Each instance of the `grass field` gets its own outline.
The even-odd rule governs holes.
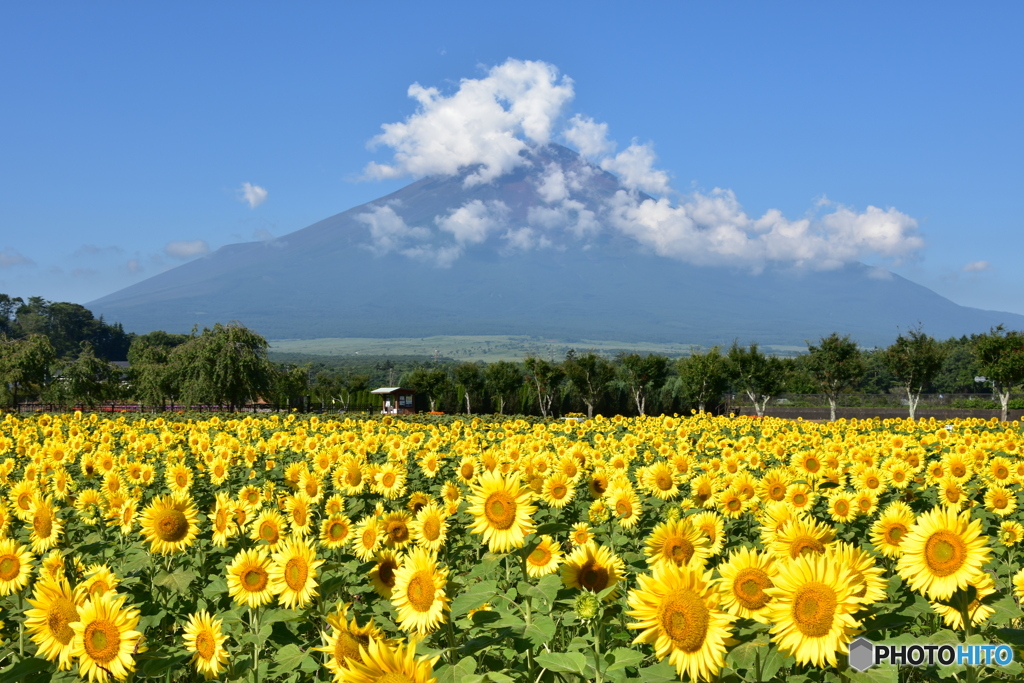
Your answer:
[[[530,355],[561,360],[569,350],[574,348],[578,351],[592,351],[609,356],[622,352],[654,353],[671,357],[687,356],[698,345],[588,340],[548,340],[536,337],[520,336],[436,336],[420,338],[336,338],[271,340],[271,352],[332,356],[368,355],[373,356],[397,355],[448,358],[460,361],[477,361],[520,360]],[[762,349],[768,353],[787,356],[806,351],[806,347],[788,346],[766,346]]]

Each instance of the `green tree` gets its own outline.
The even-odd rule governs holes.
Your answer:
[[[75,360],[63,360],[58,367],[56,379],[49,386],[49,395],[54,398],[56,403],[93,407],[99,402],[115,397],[121,374],[120,368],[97,357],[90,342],[84,341],[80,343],[80,352]]]
[[[54,349],[45,335],[32,335],[24,339],[9,339],[0,334],[0,387],[9,387],[12,407],[18,408],[19,394],[42,393],[51,365],[55,359]]]
[[[734,342],[728,353],[727,358],[731,375],[738,388],[746,394],[753,404],[757,415],[763,417],[767,403],[773,396],[777,396],[785,385],[786,377],[785,365],[779,358],[762,354],[756,343],[752,343],[745,349]]]
[[[488,365],[484,372],[486,387],[493,399],[497,399],[499,413],[503,415],[506,402],[510,394],[519,390],[523,385],[523,372],[517,364],[502,360]]]
[[[977,384],[974,379],[982,374],[971,338],[965,336],[960,338],[951,338],[941,343],[945,351],[945,359],[941,369],[931,383],[934,390],[943,393],[972,393],[977,391]]]
[[[308,410],[307,400],[310,392],[310,368],[308,364],[299,366],[282,366],[276,369],[274,387],[276,396],[274,401],[279,404],[288,404],[290,407],[293,401],[301,402],[301,408],[304,412]]]
[[[702,413],[706,411],[709,405],[717,404],[728,387],[729,375],[726,359],[721,355],[720,347],[716,346],[703,353],[693,351],[689,356],[679,359],[676,364],[683,395],[690,404],[697,406],[698,412]]]
[[[129,370],[129,381],[132,395],[143,405],[164,410],[168,400],[175,401],[180,390],[177,384],[178,376],[169,363],[172,350],[191,339],[189,335],[172,334],[161,331],[156,331],[145,335],[138,336],[133,339],[128,352]]]
[[[808,344],[807,368],[821,388],[829,403],[830,409],[830,421],[836,421],[836,408],[839,394],[857,383],[864,375],[865,369],[859,348],[849,335],[841,337],[835,332],[827,337],[821,338],[818,345]]]
[[[915,419],[916,409],[922,392],[938,374],[943,364],[946,352],[942,345],[919,328],[908,330],[905,336],[902,332],[893,344],[886,349],[884,358],[886,366],[907,395],[910,419]]]
[[[995,393],[999,396],[1001,407],[1001,420],[1006,421],[1008,416],[1008,405],[1011,389],[1024,380],[1024,333],[1017,331],[1006,331],[1003,326],[999,325],[986,334],[978,335],[974,340],[974,346],[981,374],[993,385]]]
[[[533,356],[529,356],[524,361],[524,366],[527,376],[533,384],[535,389],[542,416],[547,417],[552,415],[552,405],[565,376],[565,372],[558,364]]]
[[[427,369],[419,366],[406,376],[402,381],[402,385],[407,386],[426,396],[429,403],[431,412],[435,412],[438,399],[442,396],[449,387],[450,380],[447,372],[443,368]]]
[[[262,336],[238,323],[222,324],[217,322],[213,329],[206,329],[198,336],[194,333],[189,341],[175,348],[171,355],[172,370],[178,375],[182,401],[189,405],[204,404],[228,405],[234,411],[247,403],[269,395],[274,385],[274,370],[267,358],[268,343]]]
[[[479,397],[485,386],[485,378],[478,363],[460,363],[455,369],[455,380],[458,386],[462,389],[464,396],[466,411],[467,414],[472,415],[471,398],[474,396]]]
[[[587,418],[592,418],[594,414],[594,408],[602,399],[606,393],[609,383],[614,380],[616,372],[615,367],[611,362],[593,352],[576,355],[575,349],[571,349],[567,354],[563,367],[568,380],[580,396],[587,409]]]
[[[655,354],[651,354],[644,356],[637,353],[619,355],[622,378],[623,382],[628,388],[639,415],[644,416],[648,398],[657,392],[666,381],[668,374],[668,361],[666,357]]]

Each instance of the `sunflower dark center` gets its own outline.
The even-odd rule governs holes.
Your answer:
[[[407,593],[409,602],[417,612],[428,612],[434,604],[435,600],[435,586],[432,573],[425,570],[420,570],[411,579],[408,586]]]
[[[697,652],[705,644],[710,622],[710,611],[698,594],[691,589],[679,589],[663,597],[658,613],[659,621],[666,634],[672,641],[674,646],[687,653]]]
[[[506,493],[500,491],[491,494],[488,498],[484,507],[486,516],[490,524],[495,528],[501,530],[506,530],[512,527],[516,518],[516,511],[517,507],[514,499]]]
[[[154,526],[154,530],[157,537],[164,542],[179,542],[187,536],[189,529],[189,523],[186,517],[181,511],[173,509],[167,509],[160,512]]]
[[[118,655],[120,648],[120,634],[116,625],[109,620],[101,619],[91,623],[86,627],[83,639],[83,644],[88,655],[95,661],[101,664],[105,664],[111,661]]]
[[[834,589],[820,582],[810,582],[800,587],[793,598],[792,615],[798,628],[806,637],[823,637],[831,631],[835,615],[837,603],[836,594]]]
[[[955,573],[962,567],[966,559],[966,548],[964,542],[957,534],[944,530],[940,530],[929,537],[925,545],[925,561],[932,573],[937,576],[944,577]]]
[[[739,572],[733,582],[734,595],[743,607],[753,611],[763,608],[770,599],[765,590],[774,585],[764,570],[756,567],[748,567]]]

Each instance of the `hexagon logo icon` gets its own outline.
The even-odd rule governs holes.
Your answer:
[[[863,672],[874,666],[874,644],[865,638],[860,637],[850,643],[849,649],[848,660],[849,666],[853,669],[859,672]]]

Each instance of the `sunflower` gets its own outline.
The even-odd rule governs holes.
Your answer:
[[[605,497],[608,507],[612,510],[619,525],[627,529],[635,527],[640,518],[641,508],[639,499],[632,487],[627,485],[615,487],[609,490]]]
[[[228,653],[224,646],[227,636],[221,633],[222,620],[211,616],[206,610],[191,614],[188,623],[184,628],[183,638],[186,651],[193,653],[191,660],[197,671],[207,680],[215,678],[225,670],[225,665],[228,660]]]
[[[385,546],[392,549],[400,550],[409,544],[412,540],[409,524],[412,520],[412,516],[405,512],[399,511],[387,514],[382,521]]]
[[[914,523],[915,517],[910,507],[902,501],[895,501],[885,509],[879,519],[874,522],[871,531],[871,539],[874,546],[882,555],[892,558],[899,558],[903,553],[902,544],[905,537]]]
[[[279,544],[277,551],[273,553],[269,570],[270,591],[277,595],[280,603],[289,609],[304,608],[311,599],[318,594],[316,578],[318,568],[325,561],[316,559],[315,551],[300,539],[294,538]]]
[[[420,510],[413,521],[409,523],[409,530],[416,543],[420,546],[436,553],[443,545],[447,537],[448,524],[445,513],[439,508],[435,502],[431,501]]]
[[[241,489],[238,495],[238,502],[253,510],[257,509],[262,505],[263,499],[263,492],[259,487],[252,485],[247,485]]]
[[[940,503],[957,511],[961,510],[968,499],[968,495],[964,488],[963,484],[954,478],[946,476],[940,479],[936,484]]]
[[[127,596],[108,593],[101,596],[91,598],[82,605],[79,612],[79,620],[68,624],[75,634],[72,643],[72,655],[79,660],[79,677],[88,677],[89,681],[107,681],[111,677],[123,681],[135,667],[133,656],[142,634],[135,630],[139,622],[139,611],[133,608],[123,608]]]
[[[154,499],[141,515],[141,532],[150,545],[150,552],[158,554],[169,554],[182,551],[193,543],[198,533],[198,523],[197,512],[191,500],[184,496],[164,495]]]
[[[856,516],[857,512],[852,495],[844,491],[839,491],[828,496],[827,503],[828,512],[833,521],[840,523],[851,522]]]
[[[794,518],[776,534],[770,545],[770,549],[779,559],[794,559],[809,553],[823,553],[829,543],[833,541],[835,534],[834,529],[813,519]]]
[[[371,617],[365,626],[360,626],[355,616],[350,622],[346,622],[349,604],[344,604],[326,618],[332,633],[321,633],[326,646],[313,649],[330,655],[325,664],[334,673],[336,682],[341,683],[344,679],[344,674],[348,672],[348,660],[352,659],[360,663],[364,662],[359,648],[368,648],[370,638],[383,640],[385,636],[375,625]]]
[[[1017,503],[1017,496],[1009,490],[1001,486],[990,486],[987,490],[984,497],[984,505],[986,509],[995,514],[1004,517],[1010,514],[1016,509]]]
[[[670,500],[680,494],[676,475],[667,461],[659,460],[646,469],[642,478],[644,488],[652,495],[663,500]]]
[[[710,473],[706,472],[699,475],[690,481],[690,489],[693,505],[710,508],[714,507],[715,503],[714,498],[718,488],[718,480]]]
[[[970,585],[974,586],[976,590],[976,596],[967,607],[972,626],[983,624],[996,610],[984,601],[996,593],[995,585],[991,576],[986,572],[981,572],[971,579]],[[942,617],[947,627],[956,630],[962,630],[964,626],[962,612],[956,607],[931,600],[930,604],[934,611]]]
[[[526,536],[536,530],[531,516],[538,508],[530,504],[531,494],[520,486],[519,474],[514,473],[504,477],[501,473],[484,471],[477,478],[477,483],[472,485],[469,512],[474,518],[471,528],[472,533],[482,534],[491,553],[502,553],[524,546]]]
[[[350,520],[343,513],[335,513],[324,519],[321,525],[320,540],[324,547],[332,550],[342,548],[349,542],[352,531],[352,526]]]
[[[781,501],[785,500],[789,485],[790,475],[784,470],[776,468],[766,472],[757,485],[758,497],[764,500]]]
[[[263,544],[266,549],[273,550],[282,539],[287,522],[284,516],[276,510],[263,510],[253,522],[250,538]]]
[[[691,680],[711,680],[722,669],[734,617],[718,608],[719,597],[711,581],[711,572],[704,573],[686,566],[663,563],[654,567],[652,575],[641,574],[637,577],[638,587],[630,591],[626,599],[631,609],[626,613],[636,620],[626,625],[631,629],[642,630],[632,643],[652,643],[659,659],[668,658],[681,678],[686,673]]]
[[[403,559],[401,555],[391,550],[383,550],[375,556],[376,565],[369,571],[369,577],[375,591],[382,597],[391,598],[394,589],[396,572],[401,567]]]
[[[884,577],[884,572],[883,568],[876,566],[874,559],[867,551],[843,541],[838,541],[827,549],[825,555],[837,565],[845,567],[850,570],[854,580],[859,585],[853,592],[853,597],[858,598],[867,606],[884,600],[886,596],[887,581]]]
[[[730,486],[724,490],[719,492],[717,499],[717,507],[723,516],[733,519],[738,519],[746,511],[747,503],[738,490]]]
[[[272,600],[273,594],[270,588],[269,572],[270,568],[270,559],[266,551],[262,550],[247,549],[239,552],[227,567],[227,587],[229,595],[240,605],[246,605],[252,609],[268,603]]]
[[[710,556],[710,543],[708,537],[694,526],[689,518],[682,518],[657,524],[646,541],[645,552],[648,564],[652,566],[664,562],[668,562],[679,566],[690,565],[696,568],[702,568]]]
[[[178,463],[168,469],[165,476],[168,488],[174,493],[179,493],[186,492],[191,488],[193,477],[191,469],[183,463]]]
[[[1024,567],[1013,576],[1012,581],[1015,595],[1019,601],[1024,601]]]
[[[997,534],[1000,542],[1007,547],[1014,547],[1024,541],[1024,526],[1020,522],[1012,521],[1003,521]]]
[[[216,492],[215,497],[215,503],[211,515],[213,523],[213,545],[217,547],[226,547],[228,539],[237,533],[237,528],[231,516],[235,503],[227,492]]]
[[[373,515],[368,515],[355,527],[353,544],[354,554],[365,563],[372,560],[383,540],[383,532],[381,522]]]
[[[398,612],[397,623],[402,629],[422,636],[431,633],[444,621],[444,612],[448,607],[449,600],[445,594],[448,570],[437,566],[436,559],[432,553],[422,548],[414,548],[403,560],[401,565],[395,573],[395,582],[391,597],[392,603]]]
[[[816,553],[799,557],[781,565],[779,574],[773,579],[775,586],[766,590],[771,599],[765,609],[773,640],[782,651],[795,657],[798,664],[810,664],[817,667],[838,666],[836,653],[847,653],[849,643],[858,632],[860,624],[851,615],[862,607],[861,599],[854,595],[858,584],[850,570],[822,554]]]
[[[21,590],[27,585],[32,572],[33,553],[12,539],[0,539],[0,596],[6,596]]]
[[[106,564],[93,564],[88,567],[85,579],[82,581],[80,589],[93,598],[115,590],[120,582],[116,576]]]
[[[25,611],[25,628],[33,642],[37,644],[38,650],[37,655],[50,661],[57,661],[59,670],[63,671],[70,670],[72,662],[72,641],[75,633],[70,627],[71,623],[79,620],[79,608],[83,595],[80,591],[72,591],[66,580],[44,577],[34,585],[33,597],[27,600],[33,608]]]
[[[701,512],[689,517],[694,527],[703,533],[708,539],[710,546],[708,551],[710,557],[717,556],[721,551],[724,544],[724,521],[722,517],[713,511]]]
[[[436,680],[432,675],[433,667],[440,656],[415,658],[416,641],[410,642],[407,646],[400,644],[391,645],[386,641],[370,636],[366,647],[359,647],[360,659],[347,658],[348,668],[339,678],[346,683],[431,683]]]
[[[392,500],[403,494],[406,488],[406,471],[403,465],[393,462],[388,462],[383,464],[375,475],[371,487],[374,492]]]
[[[565,507],[575,497],[575,485],[572,479],[563,473],[556,473],[543,480],[543,484],[541,490],[541,499],[550,507],[560,509]]]
[[[8,496],[16,516],[25,521],[30,518],[34,500],[38,493],[38,488],[35,482],[27,480],[23,480],[15,484],[9,491]]]
[[[570,531],[570,540],[573,546],[583,546],[593,538],[589,525],[585,522],[580,522],[575,524]]]
[[[765,608],[771,599],[766,591],[774,586],[773,579],[778,573],[778,566],[771,554],[741,546],[729,556],[728,560],[717,567],[720,575],[718,586],[723,598],[723,606],[730,613],[741,618],[750,618],[762,623],[768,623]]]
[[[811,491],[807,484],[793,484],[787,489],[786,502],[794,509],[798,511],[809,511],[814,505],[817,499],[817,494]]]
[[[585,545],[577,547],[565,560],[560,570],[563,586],[599,593],[617,584],[624,576],[624,562],[607,548],[590,541]],[[611,591],[604,599],[609,600],[616,598],[617,591]]]
[[[285,510],[287,511],[289,524],[292,534],[295,534],[304,536],[310,533],[313,526],[310,509],[312,501],[305,493],[299,492],[286,498],[285,503]]]
[[[907,582],[911,589],[923,593],[931,600],[945,600],[958,590],[968,586],[972,577],[978,573],[989,558],[991,551],[986,544],[980,520],[971,520],[970,511],[959,513],[947,506],[939,506],[919,516],[901,544],[904,552],[897,562],[897,571]]]
[[[547,535],[543,535],[538,543],[526,558],[526,570],[529,577],[538,578],[556,571],[562,557],[560,545]]]

